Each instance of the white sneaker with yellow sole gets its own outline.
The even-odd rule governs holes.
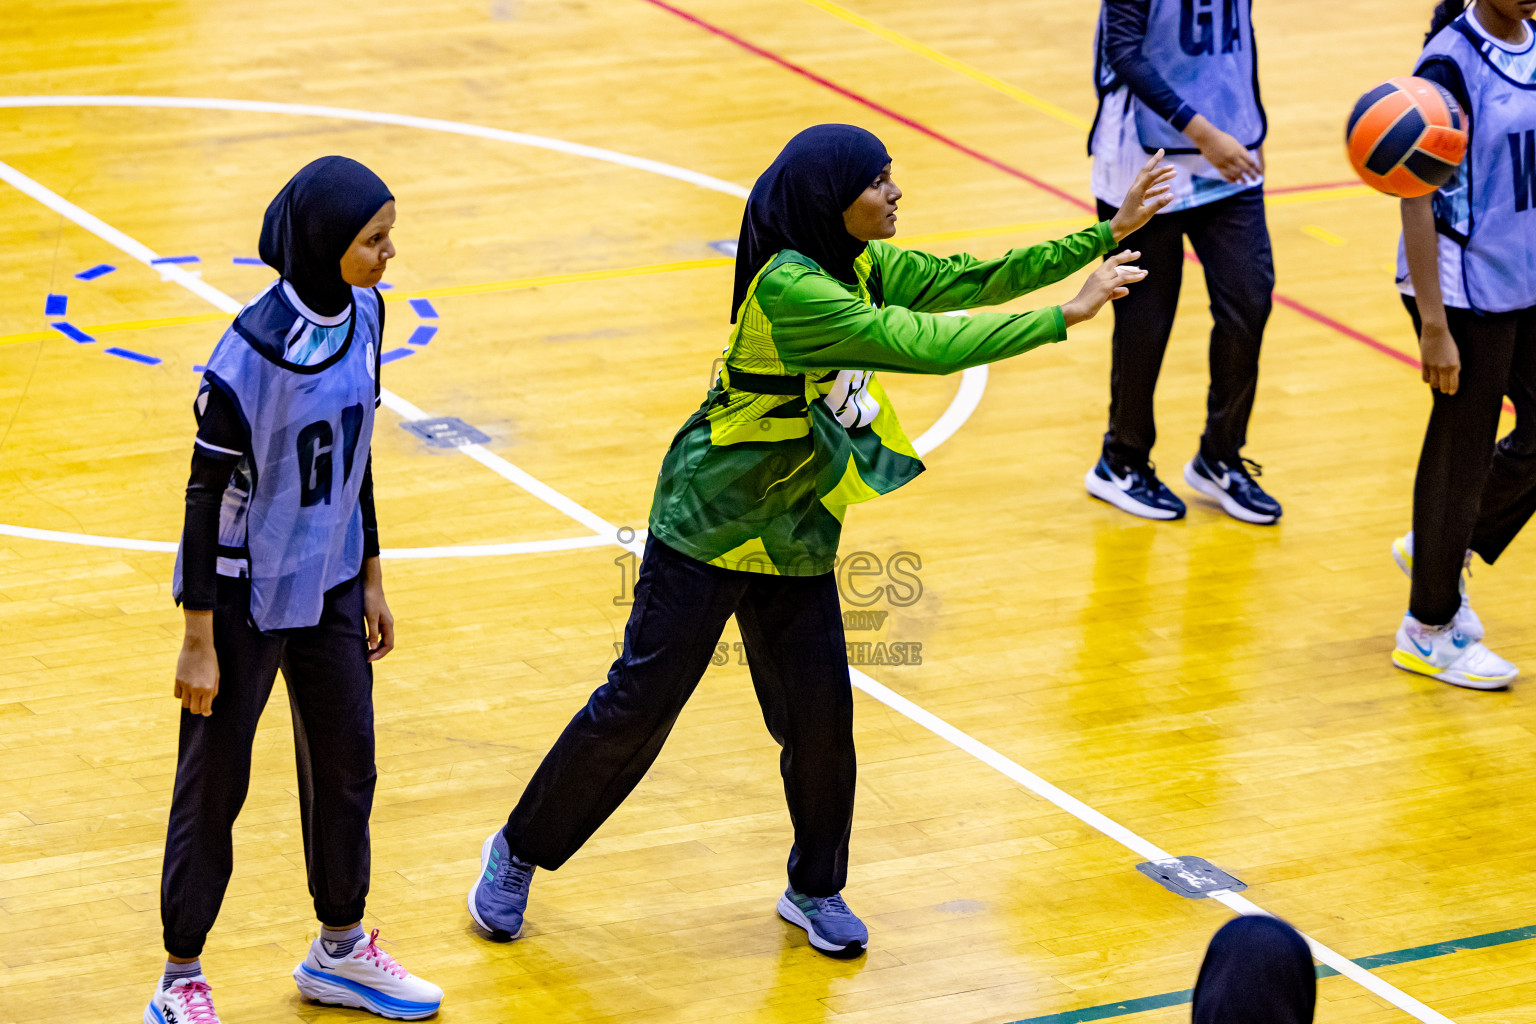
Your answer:
[[[1398,631],[1392,661],[1398,668],[1462,687],[1483,690],[1495,690],[1507,687],[1519,674],[1516,666],[1495,654],[1482,643],[1471,638],[1453,623],[1438,627],[1427,626],[1406,613]]]

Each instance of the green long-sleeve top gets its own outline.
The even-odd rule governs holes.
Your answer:
[[[895,490],[924,470],[873,371],[945,374],[1007,358],[1067,337],[1060,306],[1022,314],[983,313],[961,318],[937,314],[1004,302],[1067,277],[1107,252],[1115,242],[1107,221],[1059,240],[1012,251],[993,261],[964,255],[942,258],[875,240],[855,262],[856,288],[831,277],[809,258],[791,250],[782,251],[759,273],[744,299],[724,353],[723,369],[701,406],[676,434],[662,465],[650,514],[650,531],[657,539],[691,557],[729,569],[800,576],[832,571],[846,506]]]

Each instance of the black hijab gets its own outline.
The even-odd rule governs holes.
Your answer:
[[[1304,939],[1286,923],[1266,916],[1243,916],[1226,923],[1213,938],[1200,971],[1193,999],[1193,1024],[1312,1024],[1316,999],[1316,979],[1311,953]]]
[[[315,313],[331,317],[344,311],[351,301],[351,288],[341,276],[339,261],[359,233],[386,202],[394,198],[383,181],[362,164],[342,156],[326,156],[307,164],[284,186],[267,208],[259,243],[259,257],[290,283],[302,301]]]
[[[733,324],[753,277],[781,250],[792,249],[816,261],[828,273],[849,285],[857,282],[852,264],[867,244],[847,233],[841,214],[874,180],[891,159],[881,141],[865,129],[843,124],[827,124],[811,127],[794,136],[767,170],[758,178],[747,201],[737,248],[731,318]]]

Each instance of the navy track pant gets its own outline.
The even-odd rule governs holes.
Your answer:
[[[1234,463],[1244,445],[1256,391],[1263,334],[1271,311],[1275,274],[1261,186],[1188,210],[1159,214],[1111,251],[1140,250],[1136,264],[1149,272],[1145,280],[1129,286],[1129,295],[1113,303],[1111,406],[1103,449],[1115,464],[1135,466],[1147,463],[1155,441],[1154,394],[1175,318],[1185,266],[1183,239],[1187,235],[1204,271],[1213,323],[1209,347],[1209,381],[1206,425],[1199,447],[1208,457]],[[1117,209],[1099,201],[1099,218],[1110,219]]]
[[[1468,547],[1492,565],[1536,511],[1536,307],[1509,313],[1481,315],[1466,309],[1446,308],[1447,320],[1461,360],[1457,394],[1451,396],[1436,390],[1415,479],[1413,508],[1414,562],[1409,612],[1426,625],[1450,623],[1460,605],[1459,583],[1465,551]],[[1515,426],[1502,440],[1497,438],[1503,396],[1509,395],[1517,413]],[[1423,328],[1415,299],[1403,296],[1417,334]]]
[[[687,557],[652,537],[647,541],[620,657],[612,664],[606,681],[569,723],[528,784],[504,831],[512,854],[545,869],[555,869],[570,858],[623,801],[649,769],[712,658],[727,620],[734,612],[742,634],[753,683],[769,731],[781,746],[780,768],[795,836],[788,863],[789,882],[798,892],[828,897],[845,887],[857,763],[852,734],[853,704],[839,600],[833,574],[792,577],[727,570]]]
[[[232,828],[248,791],[253,738],[279,669],[287,683],[295,739],[300,809],[309,886],[318,919],[327,926],[345,926],[362,918],[370,877],[369,821],[375,785],[372,668],[367,660],[361,577],[327,591],[321,620],[316,626],[273,633],[260,633],[249,620],[250,582],[220,576],[214,620],[214,642],[220,670],[219,690],[208,717],[181,711],[178,763],[162,872],[161,907],[166,950],[175,957],[198,957],[217,915],[233,869]]]

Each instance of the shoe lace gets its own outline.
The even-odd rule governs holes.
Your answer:
[[[526,893],[530,882],[533,869],[533,865],[525,865],[509,855],[497,880],[497,884],[504,892],[514,895],[522,895]]]
[[[390,954],[379,948],[377,941],[380,931],[376,928],[372,930],[367,944],[354,954],[352,958],[367,961],[371,960],[377,967],[398,978],[404,978],[409,976],[409,972],[395,960]]]
[[[835,915],[853,915],[840,893],[818,900],[819,908],[824,914],[829,913]]]
[[[1139,478],[1144,485],[1156,491],[1160,483],[1154,462],[1149,460],[1141,463],[1127,463],[1124,467],[1124,476],[1134,479]]]
[[[211,1000],[211,987],[204,981],[183,981],[172,987],[179,993],[182,1005],[187,1015],[186,1024],[221,1024]]]

